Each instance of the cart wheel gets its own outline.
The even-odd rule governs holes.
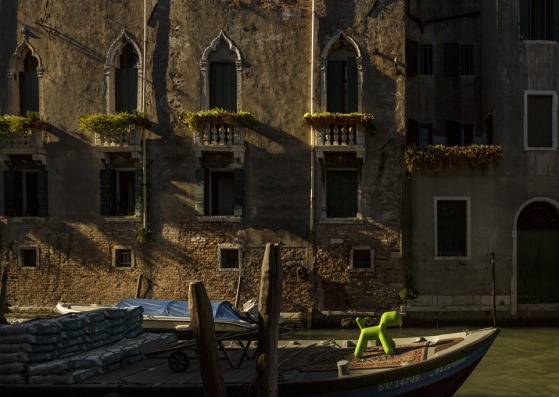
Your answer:
[[[189,356],[185,353],[179,350],[177,350],[170,355],[168,359],[168,364],[171,370],[178,373],[186,371],[189,365]]]

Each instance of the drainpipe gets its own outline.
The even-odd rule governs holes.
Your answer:
[[[142,224],[143,228],[147,228],[147,168],[146,164],[147,160],[146,151],[147,151],[145,127],[142,127],[142,197],[143,201],[142,206]],[[146,53],[147,47],[147,0],[144,0],[144,4],[143,39],[143,49],[142,93],[142,113],[146,113],[146,81],[147,57]]]
[[[311,125],[310,132],[310,145],[311,149],[310,164],[310,209],[309,224],[310,236],[312,236],[314,231],[314,195],[315,173],[315,160],[314,127]],[[310,78],[311,82],[310,87],[311,92],[310,99],[310,113],[314,114],[314,93],[315,89],[314,85],[315,59],[315,32],[316,0],[312,0],[311,30],[311,62]]]

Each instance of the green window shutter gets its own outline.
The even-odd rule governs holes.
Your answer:
[[[20,72],[18,76],[19,82],[20,108],[20,114],[25,115],[29,111],[39,112],[39,100],[38,77],[36,71],[27,71],[25,72]]]
[[[210,108],[221,108],[230,111],[237,112],[237,88],[236,67],[236,63],[210,63]]]
[[[327,206],[326,210],[328,218],[334,218],[353,217],[357,216],[357,201],[358,179],[358,174],[356,170],[327,170],[326,186]]]
[[[552,5],[552,38],[555,40],[559,40],[559,0],[553,0]]]
[[[418,42],[410,39],[406,39],[406,74],[409,76],[413,76],[418,74],[419,70],[419,47]]]
[[[461,125],[459,122],[453,121],[448,121],[447,124],[447,146],[460,146],[461,144]]]
[[[109,168],[105,168],[100,171],[100,214],[103,216],[107,216],[114,215],[116,210],[116,172]]]
[[[129,112],[137,109],[138,79],[138,70],[135,68],[115,68],[115,112],[127,111]]]
[[[327,111],[332,112],[344,112],[344,89],[345,69],[346,63],[343,61],[328,61],[327,70]]]
[[[43,170],[39,170],[38,173],[37,187],[38,199],[38,216],[43,217],[47,217],[48,213],[48,188],[47,171]]]
[[[11,170],[4,170],[4,216],[22,216],[23,209],[22,190],[22,172]]]
[[[134,196],[135,202],[135,211],[134,209],[135,216],[142,216],[143,210],[143,173],[142,169],[136,169],[134,178],[135,178]]]
[[[519,13],[518,18],[520,39],[531,39],[530,30],[530,0],[519,0]]]
[[[460,47],[458,43],[444,43],[444,67],[445,75],[450,76],[456,76],[460,74]]]
[[[410,145],[419,146],[419,123],[417,120],[409,119],[407,121],[407,145]]]
[[[195,190],[195,210],[198,215],[208,215],[208,202],[210,202],[206,199],[208,190],[207,183],[209,170],[205,168],[197,168],[195,175],[196,179]]]
[[[348,57],[347,60],[348,87],[347,109],[346,110],[347,113],[358,112],[358,74],[356,58],[354,57]]]
[[[239,217],[243,215],[244,199],[244,170],[240,168],[236,168],[234,171],[234,215]]]

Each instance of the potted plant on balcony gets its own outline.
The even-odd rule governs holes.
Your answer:
[[[423,167],[431,168],[436,170],[440,167],[449,168],[454,164],[462,163],[472,165],[480,168],[484,168],[498,164],[501,160],[503,156],[503,148],[499,145],[474,145],[462,146],[431,145],[423,147],[418,147],[410,146],[406,148],[405,155],[405,160],[407,171],[410,175],[414,171]]]
[[[369,127],[373,125],[374,116],[371,114],[353,112],[355,113],[339,113],[324,112],[320,113],[304,113],[303,120],[305,124],[314,127],[327,124],[355,124],[362,125],[366,127]]]
[[[105,138],[111,138],[129,134],[133,131],[128,127],[135,125],[147,127],[148,121],[146,116],[144,113],[136,112],[116,112],[118,113],[106,114],[99,113],[95,114],[83,114],[79,116],[78,121],[80,128],[84,131],[93,132],[98,134]]]
[[[229,124],[252,129],[256,122],[254,116],[248,112],[233,112],[218,108],[208,110],[204,110],[196,112],[185,112],[181,114],[181,122],[191,130],[197,130],[202,124]]]
[[[40,120],[39,112],[27,112],[26,116],[8,115],[0,116],[0,135],[5,136],[13,136],[17,135],[21,136],[30,135],[33,128],[44,130],[48,130],[48,125],[44,122]]]

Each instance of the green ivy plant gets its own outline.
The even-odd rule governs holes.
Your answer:
[[[199,126],[205,123],[223,123],[235,125],[252,129],[256,122],[254,116],[248,112],[233,112],[218,108],[208,110],[204,110],[196,112],[185,112],[181,114],[180,118],[183,124],[187,126],[191,130],[195,130],[199,128]]]
[[[467,163],[482,168],[493,166],[499,163],[503,156],[503,148],[499,145],[480,145],[458,146],[431,145],[424,147],[407,147],[405,151],[405,160],[407,171],[411,173],[424,167],[435,169],[442,167],[448,168],[454,163]]]
[[[11,135],[27,135],[31,133],[31,129],[36,123],[40,121],[40,117],[38,112],[27,112],[26,116],[6,115],[0,116],[0,135],[6,136]]]
[[[95,114],[83,114],[79,116],[78,121],[80,128],[84,131],[97,133],[104,137],[109,137],[131,133],[129,126],[133,125],[146,126],[148,122],[146,113],[136,112],[116,112],[118,113],[106,114],[99,113]]]
[[[408,299],[413,299],[417,298],[418,295],[416,291],[411,287],[407,287],[400,290],[399,295],[401,302],[407,305]]]
[[[151,237],[151,230],[146,226],[147,227],[140,226],[136,231],[136,239],[137,243],[142,244],[148,243],[150,241]]]
[[[306,125],[312,126],[316,126],[325,124],[352,123],[361,125],[366,126],[372,126],[373,124],[374,117],[372,114],[362,113],[338,113],[325,112],[321,113],[304,113],[303,120]]]

